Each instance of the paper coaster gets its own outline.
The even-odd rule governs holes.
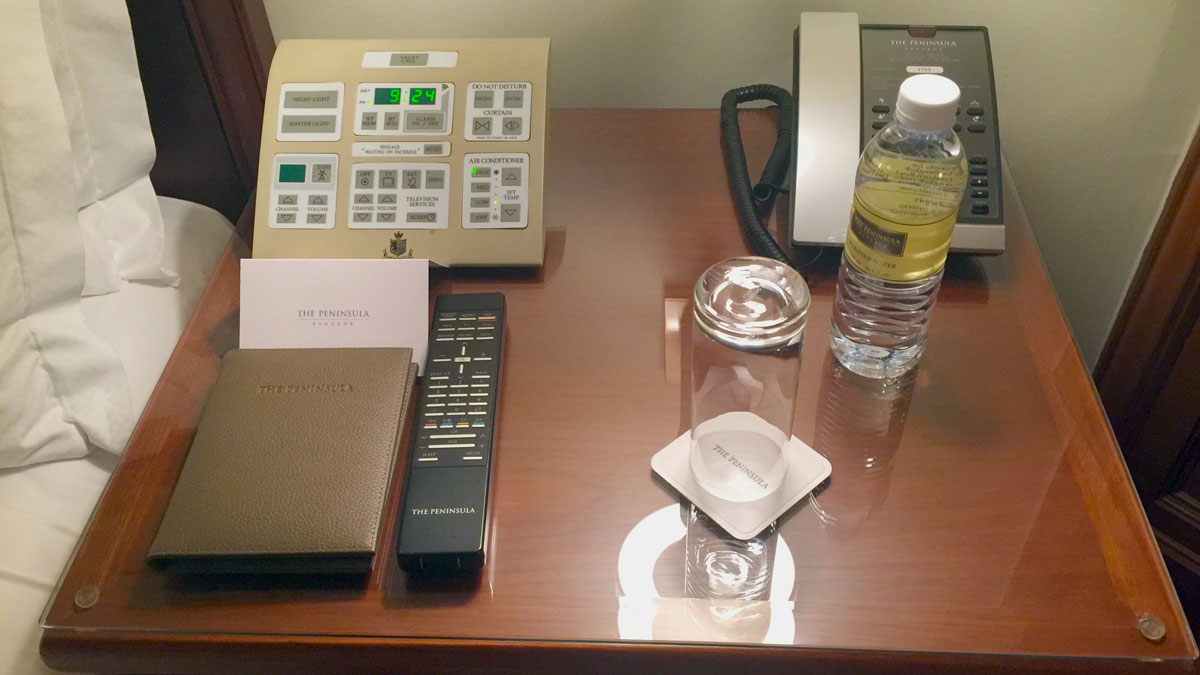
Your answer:
[[[689,464],[691,445],[690,433],[685,433],[652,457],[651,466],[654,471],[734,537],[745,540],[754,537],[832,474],[832,467],[828,460],[793,435],[783,448],[787,469],[779,487],[763,497],[754,501],[737,502],[723,499],[712,494],[698,483]]]

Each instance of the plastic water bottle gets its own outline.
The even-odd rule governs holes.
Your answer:
[[[900,87],[893,120],[866,145],[857,170],[852,210],[838,280],[830,332],[832,351],[849,370],[870,377],[896,377],[915,366],[924,349],[928,327],[967,176],[966,161],[959,138],[952,129],[961,92],[953,81],[938,75],[916,75],[905,80]]]

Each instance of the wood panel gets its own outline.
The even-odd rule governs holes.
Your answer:
[[[1133,478],[1194,628],[1200,625],[1200,425],[1200,287],[1200,136],[1198,132],[1183,160],[1158,223],[1095,372],[1096,383]]]

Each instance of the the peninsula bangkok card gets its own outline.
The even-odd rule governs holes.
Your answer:
[[[411,347],[415,363],[424,367],[428,336],[428,261],[419,259],[403,260],[377,259],[348,260],[336,259],[242,259],[241,265],[240,347],[245,349],[337,347]]]

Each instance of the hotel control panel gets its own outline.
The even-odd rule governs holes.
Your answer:
[[[269,78],[260,161],[253,250],[254,257],[323,258],[418,257],[443,265],[539,265],[543,262],[542,182],[549,41],[545,39],[474,39],[470,40],[284,40],[277,49]]]

